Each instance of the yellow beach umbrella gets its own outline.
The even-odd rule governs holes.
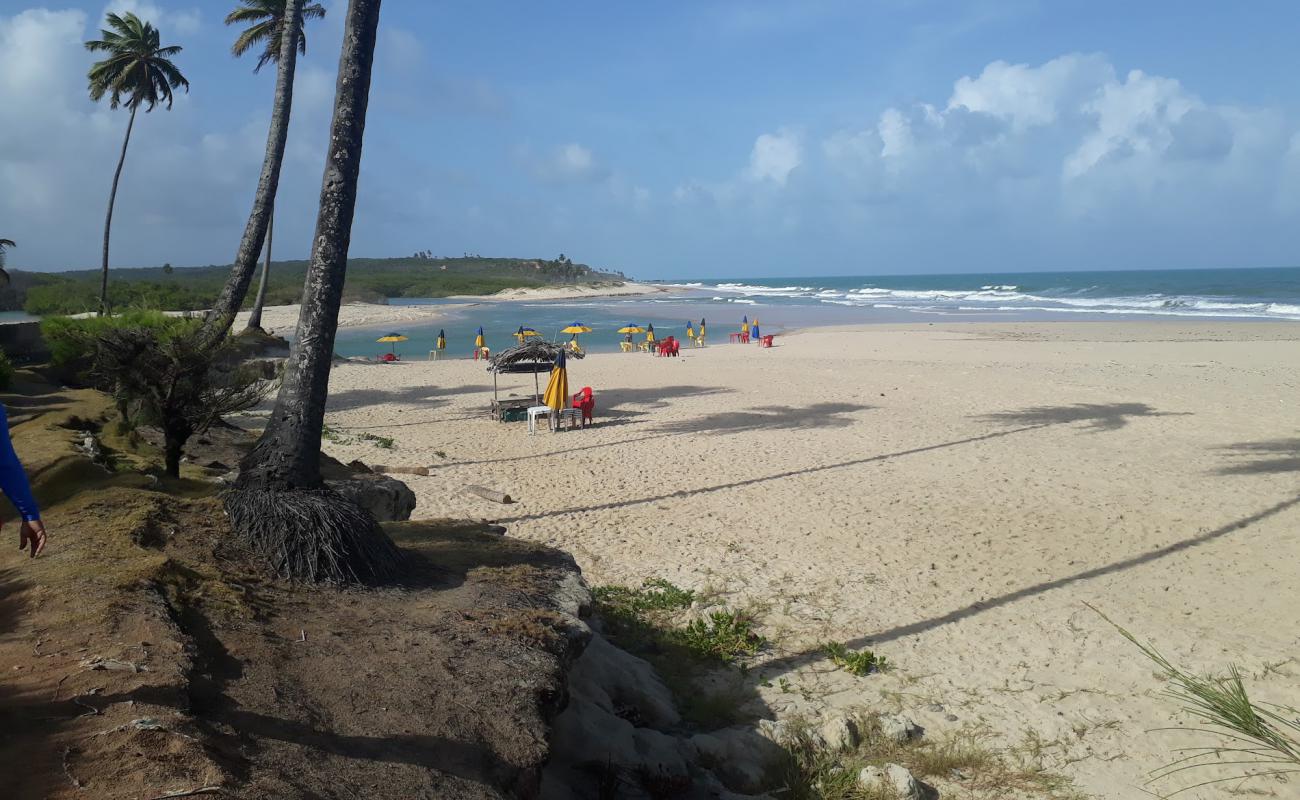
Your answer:
[[[439,334],[436,340],[435,346],[437,350],[445,350],[447,342],[444,330],[440,330]]]
[[[559,331],[562,333],[572,334],[571,344],[575,347],[577,347],[578,335],[583,333],[592,332],[591,328],[582,323],[576,321]]]
[[[475,345],[476,349],[482,349],[484,345],[484,335],[483,328],[480,326],[477,331],[477,334],[475,340]]]
[[[390,352],[395,352],[395,343],[400,342],[407,341],[408,337],[399,333],[390,333],[376,340],[379,343],[389,343],[394,345]]]
[[[688,321],[686,328],[686,334],[689,340],[693,340],[696,338],[694,328],[692,323]]]
[[[558,412],[567,406],[569,398],[568,383],[565,351],[561,350],[557,355],[548,384],[543,396],[543,404],[551,408],[553,412]]]
[[[646,330],[646,343],[654,343],[656,340],[653,325],[649,324]]]
[[[637,334],[645,332],[645,329],[635,324],[630,324],[616,331],[621,334]]]

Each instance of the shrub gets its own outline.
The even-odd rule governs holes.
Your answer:
[[[43,319],[40,324],[42,335],[50,349],[52,363],[58,367],[69,367],[79,372],[89,367],[89,359],[94,349],[94,343],[99,336],[108,331],[128,328],[156,330],[168,337],[193,331],[197,321],[167,315],[159,311],[143,310],[132,310],[114,316],[77,318],[56,316]]]
[[[252,407],[264,397],[269,387],[256,370],[239,366],[227,371],[218,368],[232,344],[228,338],[216,349],[206,349],[200,346],[191,325],[181,326],[108,328],[93,338],[90,373],[98,385],[110,387],[119,407],[145,423],[158,427],[164,434],[165,472],[172,477],[179,477],[179,464],[184,445],[192,435],[204,432],[224,415]]]

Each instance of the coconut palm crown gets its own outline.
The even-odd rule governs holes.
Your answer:
[[[278,61],[281,45],[286,6],[286,0],[240,0],[239,5],[224,19],[227,25],[252,23],[249,27],[242,31],[232,47],[232,52],[236,57],[241,56],[258,46],[263,48],[253,71],[257,72],[266,65]],[[324,7],[318,3],[310,2],[303,5],[302,21],[324,18],[326,12]],[[301,55],[306,53],[306,34],[300,30],[298,48]]]
[[[109,13],[106,17],[107,29],[101,29],[101,39],[85,42],[88,51],[109,53],[108,58],[94,64],[88,74],[90,98],[98,102],[107,94],[112,109],[123,106],[135,110],[143,106],[147,112],[163,102],[171,109],[174,89],[183,89],[188,92],[189,82],[170,59],[182,51],[180,46],[161,46],[159,30],[130,12],[121,14]]]

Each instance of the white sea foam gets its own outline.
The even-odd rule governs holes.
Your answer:
[[[1215,296],[1181,295],[1155,293],[1106,296],[1104,286],[1051,288],[1029,293],[1016,284],[985,284],[976,289],[919,289],[885,288],[868,284],[854,288],[790,285],[771,287],[736,281],[707,286],[716,293],[712,300],[751,305],[767,297],[774,304],[809,302],[841,306],[901,310],[929,313],[1012,313],[1016,312],[1197,317],[1222,317],[1288,320],[1300,320],[1300,304]]]

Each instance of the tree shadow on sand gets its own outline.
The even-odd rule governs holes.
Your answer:
[[[1007,421],[1022,419],[1034,420],[1032,424],[894,452],[873,455],[696,488],[685,488],[661,494],[586,506],[574,507],[498,520],[504,524],[564,515],[616,509],[738,489],[793,477],[881,462],[1009,436],[1059,425],[1086,422],[1099,423],[1098,430],[1114,430],[1124,427],[1131,416],[1167,416],[1144,404],[1121,404],[1086,405],[1028,409],[1024,411],[990,416],[994,420]],[[837,404],[824,404],[838,407],[830,415],[835,416],[845,413]],[[853,407],[860,411],[868,407]]]
[[[848,427],[858,421],[848,415],[858,411],[871,410],[872,406],[847,403],[835,403],[825,402],[802,407],[788,406],[760,406],[741,411],[711,414],[700,417],[686,417],[663,424],[657,429],[671,434],[692,433],[736,433],[763,430],[795,430]]]
[[[1300,472],[1300,438],[1292,438],[1234,444],[1221,449],[1230,457],[1237,459],[1236,463],[1219,469],[1216,474],[1227,475],[1277,474],[1291,472]]]
[[[980,600],[942,615],[905,624],[846,642],[846,646],[853,648],[866,647],[921,633],[1069,585],[1120,572],[1151,563],[1224,537],[1300,505],[1300,494],[1246,517],[1232,521],[1210,531],[1186,538],[1152,551],[1066,576],[1028,586],[996,597]],[[770,670],[785,671],[824,659],[824,650],[816,648],[784,656],[757,666],[767,674]]]
[[[417,404],[430,408],[446,405],[451,397],[479,393],[488,394],[494,388],[490,385],[463,385],[442,387],[423,385],[387,390],[375,388],[353,389],[329,394],[327,410],[331,412],[345,411],[382,403]]]
[[[1058,406],[1036,406],[1015,411],[1001,412],[982,416],[977,418],[991,423],[1039,427],[1053,425],[1087,423],[1087,429],[1097,432],[1112,431],[1126,427],[1133,418],[1180,415],[1176,412],[1157,412],[1149,405],[1142,403],[1116,403],[1112,404],[1081,404]]]

